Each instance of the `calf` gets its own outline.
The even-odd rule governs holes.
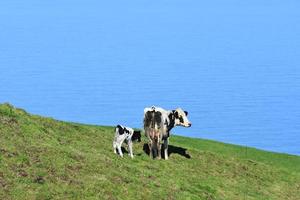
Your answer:
[[[191,125],[187,117],[188,113],[187,111],[183,111],[180,107],[175,110],[165,110],[162,108],[153,106],[150,108],[144,108],[144,125],[145,133],[149,140],[150,157],[153,158],[152,150],[157,150],[159,160],[161,157],[161,143],[163,142],[164,155],[165,159],[168,159],[168,145],[170,133],[171,129],[177,126],[190,127]]]
[[[117,125],[115,129],[115,135],[114,139],[113,144],[114,153],[117,153],[116,149],[118,149],[119,154],[122,158],[123,156],[123,154],[121,149],[122,143],[126,140],[128,145],[128,149],[129,155],[130,155],[132,159],[133,157],[132,142],[136,140],[139,142],[141,142],[141,135],[140,131],[135,131],[131,128],[119,125]]]

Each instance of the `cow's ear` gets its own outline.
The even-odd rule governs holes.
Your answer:
[[[184,112],[187,117],[188,113],[187,110],[186,112],[185,110]]]

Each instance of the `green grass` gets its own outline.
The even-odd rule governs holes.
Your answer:
[[[85,125],[65,122],[29,114],[8,104],[1,104],[0,109],[0,199],[157,199],[213,199],[244,200],[259,199],[263,200],[272,199],[284,200],[291,199],[300,200],[300,157],[286,154],[272,153],[250,148],[211,141],[184,137],[172,135],[170,139],[170,155],[169,160],[150,160],[149,156],[143,151],[143,146],[147,139],[134,144],[135,159],[131,159],[125,154],[123,159],[115,155],[112,150],[113,127]]]

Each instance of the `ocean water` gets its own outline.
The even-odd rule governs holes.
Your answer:
[[[141,0],[124,1],[72,0],[30,0],[24,0],[0,1],[0,102],[9,102],[30,112],[63,120],[102,125],[111,125],[122,124],[138,128],[142,127],[143,109],[147,106],[157,105],[167,109],[183,108],[189,112],[189,118],[193,125],[189,128],[175,128],[172,132],[180,135],[210,139],[231,143],[245,145],[267,150],[300,155],[300,2],[295,0],[246,1],[230,0],[226,1],[170,0],[155,1]]]

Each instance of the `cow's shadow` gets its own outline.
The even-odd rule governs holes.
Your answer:
[[[178,154],[188,159],[192,158],[191,157],[186,151],[188,150],[185,148],[175,146],[171,145],[168,145],[168,155],[170,158],[171,154]],[[144,143],[143,149],[146,154],[149,155],[150,153],[150,152],[149,148],[148,143]],[[164,152],[162,147],[162,154],[161,154],[164,159]]]

